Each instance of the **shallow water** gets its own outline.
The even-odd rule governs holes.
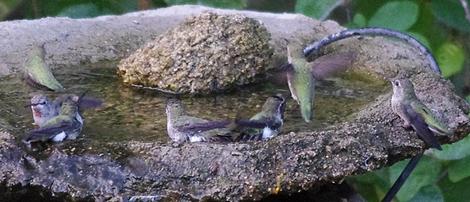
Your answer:
[[[67,88],[67,92],[79,94],[89,89],[88,95],[104,100],[104,106],[98,109],[92,109],[84,112],[85,124],[81,137],[77,140],[54,145],[70,152],[112,152],[107,143],[133,140],[147,142],[167,142],[165,104],[168,95],[153,91],[123,86],[115,73],[115,65],[111,63],[72,67],[64,67],[54,72],[58,80]],[[312,122],[307,124],[301,118],[298,106],[292,99],[288,100],[285,116],[285,124],[282,132],[316,130],[344,120],[367,103],[374,100],[378,95],[389,89],[387,85],[381,81],[365,79],[363,77],[352,74],[346,74],[340,78],[335,78],[317,83],[317,90],[314,109],[314,118]],[[243,87],[230,93],[203,97],[182,98],[189,114],[200,117],[215,120],[234,118],[238,112],[243,117],[248,118],[257,113],[268,96],[278,93],[289,95],[288,87],[281,87],[270,84],[255,85]],[[30,108],[23,107],[29,103],[30,94],[38,91],[23,83],[18,77],[0,78],[0,114],[12,127],[7,129],[20,139],[29,130],[33,128]],[[44,92],[51,97],[57,96],[52,92]],[[5,125],[0,122],[0,126]]]

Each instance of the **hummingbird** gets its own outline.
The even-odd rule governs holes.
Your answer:
[[[42,94],[35,94],[31,99],[31,104],[24,106],[26,107],[30,106],[32,111],[34,123],[33,124],[39,127],[41,127],[50,119],[58,115],[59,115],[60,110],[63,102],[70,96],[75,100],[80,100],[78,104],[79,110],[91,108],[96,108],[102,105],[102,101],[96,98],[89,97],[87,96],[83,96],[79,99],[79,96],[74,95],[63,95],[59,96],[52,102],[46,95]]]
[[[273,96],[268,97],[263,106],[262,111],[258,113],[253,116],[248,120],[236,120],[237,126],[245,128],[236,139],[235,141],[258,140],[267,140],[272,138],[278,135],[281,131],[284,119],[284,115],[286,103],[285,99],[282,95],[278,94]]]
[[[300,44],[287,42],[288,64],[280,68],[279,72],[285,72],[288,85],[292,98],[299,104],[302,117],[307,122],[311,121],[313,114],[312,107],[315,95],[315,86],[316,80],[324,79],[334,74],[345,70],[350,67],[356,55],[352,52],[345,52],[326,55],[319,57],[312,62],[308,62],[306,57],[304,56],[302,47]]]
[[[24,143],[28,145],[35,142],[44,142],[49,141],[56,142],[60,142],[66,139],[75,139],[80,133],[82,129],[84,121],[79,112],[78,102],[80,102],[80,97],[73,95],[65,95],[60,98],[62,99],[60,109],[58,115],[47,120],[42,126],[37,129],[31,130],[23,140]]]
[[[60,91],[64,90],[63,86],[58,82],[52,73],[50,68],[46,64],[44,60],[45,54],[44,45],[40,46],[34,46],[31,51],[30,58],[27,60],[25,68],[25,75],[27,83],[33,86],[37,86],[39,87],[46,88],[53,91]]]
[[[268,98],[264,104],[261,111],[248,120],[241,119],[216,121],[211,121],[188,115],[185,110],[180,100],[174,99],[168,99],[166,109],[167,119],[167,131],[173,142],[183,142],[187,141],[192,142],[226,142],[269,139],[275,136],[279,133],[283,123],[283,115],[285,108],[285,99],[280,95],[276,95]],[[237,131],[238,128],[243,128],[243,131]]]
[[[188,141],[191,142],[222,141],[230,141],[230,137],[231,129],[227,126],[232,122],[228,121],[211,121],[204,119],[188,115],[182,102],[178,99],[169,99],[166,104],[167,126],[167,130],[168,134],[172,141],[180,143]]]
[[[428,145],[433,148],[440,150],[442,149],[437,139],[434,134],[449,135],[453,134],[444,125],[435,118],[430,109],[425,106],[417,97],[412,82],[408,79],[397,79],[392,81],[391,81],[393,88],[393,94],[391,100],[392,109],[404,122],[404,127],[407,129],[414,129],[420,139],[421,139]]]
[[[30,106],[32,111],[34,123],[35,126],[41,127],[50,119],[58,115],[59,109],[56,104],[48,99],[48,97],[43,94],[36,94],[38,95],[34,95],[31,99],[31,104],[25,107]]]

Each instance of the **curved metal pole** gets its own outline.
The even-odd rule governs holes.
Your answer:
[[[441,72],[439,67],[435,59],[431,53],[428,48],[427,48],[420,42],[416,39],[410,35],[397,31],[389,29],[383,28],[361,28],[359,29],[349,29],[329,35],[313,43],[308,45],[303,51],[305,56],[307,56],[317,52],[321,48],[336,41],[355,36],[384,36],[401,39],[412,45],[414,47],[419,49],[421,53],[425,55],[426,58],[429,62],[432,70],[440,74]]]

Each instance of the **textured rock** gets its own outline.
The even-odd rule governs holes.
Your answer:
[[[271,66],[272,50],[269,45],[270,36],[266,29],[256,20],[240,15],[221,15],[213,13],[204,13],[188,19],[180,25],[162,34],[155,39],[149,42],[126,59],[122,60],[118,67],[118,73],[123,79],[124,83],[156,88],[167,92],[182,93],[192,93],[190,94],[215,92],[226,90],[235,85],[242,85],[254,82],[257,75],[264,73],[267,68]]]

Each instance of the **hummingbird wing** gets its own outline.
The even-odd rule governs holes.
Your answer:
[[[47,122],[43,127],[36,129],[31,130],[23,141],[26,142],[30,142],[28,143],[42,141],[44,142],[47,141],[51,139],[56,135],[62,132],[68,131],[74,128],[79,127],[79,123],[77,122],[72,121],[70,118],[61,116],[59,115],[52,119]]]
[[[429,109],[423,104],[419,102],[413,102],[411,105],[416,112],[420,114],[428,125],[429,129],[435,133],[437,133],[443,135],[450,135],[453,133],[447,129],[441,122],[437,120]]]
[[[267,127],[275,127],[276,124],[274,120],[273,119],[259,120],[255,120],[249,119],[251,120],[238,120],[236,121],[237,125],[242,127],[249,128],[254,128],[261,129]]]
[[[46,65],[44,61],[44,49],[41,45],[41,47],[36,47],[32,49],[31,55],[25,67],[26,75],[26,80],[31,83],[35,86],[42,86],[54,91],[59,91],[64,89],[62,85],[56,80],[51,71]]]
[[[86,96],[83,97],[82,96],[79,102],[78,101],[79,109],[84,109],[97,108],[103,105],[103,101],[97,98]]]
[[[231,125],[234,121],[227,120],[221,121],[211,121],[204,119],[185,115],[183,115],[178,118],[174,127],[180,132],[185,133],[191,142],[203,142],[207,141],[212,142],[229,142],[233,140],[230,133],[232,129]]]
[[[288,71],[292,71],[293,66],[289,63],[285,63],[287,64],[284,64],[278,68],[275,68],[270,70],[266,73],[267,75],[268,81],[274,84],[279,85],[283,85],[281,86],[287,85],[287,73]]]
[[[227,120],[225,121],[211,121],[199,123],[193,123],[181,126],[180,126],[178,130],[182,132],[188,132],[193,131],[202,132],[215,129],[226,128],[233,122],[228,120]]]
[[[403,105],[404,109],[404,112],[407,117],[409,117],[410,123],[416,132],[419,138],[423,140],[426,144],[433,148],[435,148],[439,150],[442,150],[440,144],[434,134],[430,129],[428,124],[426,123],[425,119],[421,114],[416,111],[412,105]]]
[[[313,61],[309,63],[312,69],[311,70],[313,75],[315,79],[324,79],[332,76],[337,73],[345,71],[352,66],[352,63],[356,57],[356,53],[351,51],[346,52],[342,52],[325,55],[317,58]]]

